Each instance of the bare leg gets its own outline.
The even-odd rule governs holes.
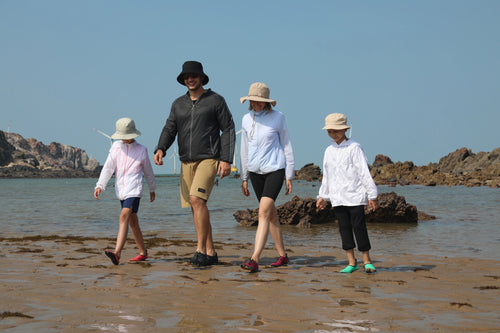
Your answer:
[[[128,226],[130,218],[132,214],[132,210],[129,208],[122,208],[121,215],[120,213],[119,228],[119,232],[118,232],[116,244],[115,251],[116,256],[119,258],[121,257],[121,252],[125,244],[127,238],[128,232]]]
[[[266,197],[262,197],[259,204],[259,218],[257,230],[255,238],[255,248],[252,257],[256,262],[259,262],[260,257],[264,248],[265,247],[270,229],[277,248],[281,247],[284,254],[283,243],[280,229],[278,233],[276,229],[280,227],[275,225],[271,227],[271,223],[275,223],[277,219],[276,209],[274,205],[274,201],[270,198]]]
[[[346,250],[346,253],[349,263],[350,266],[354,266],[356,265],[356,261],[354,253],[354,249],[349,249],[351,250]]]
[[[129,223],[131,231],[137,246],[139,250],[141,255],[146,255],[147,251],[144,244],[143,235],[139,225],[138,215],[136,213],[132,213],[129,219]]]
[[[363,253],[363,260],[364,264],[366,264],[371,263],[371,259],[370,256],[369,251],[365,251],[361,253]]]
[[[197,234],[197,251],[211,256],[215,255],[215,250],[213,242],[212,234],[212,230],[211,226],[210,221],[209,211],[205,200],[195,196],[190,196],[190,199],[192,207],[193,218]]]
[[[267,199],[272,202],[269,229],[277,250],[280,256],[286,256],[283,239],[282,232],[275,205],[275,201],[270,198],[264,197],[261,199]]]

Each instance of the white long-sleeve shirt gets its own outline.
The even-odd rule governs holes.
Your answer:
[[[143,173],[146,180],[150,192],[156,191],[156,185],[152,166],[148,154],[147,148],[135,141],[129,145],[120,140],[114,142],[110,150],[107,158],[99,177],[96,187],[105,190],[106,186],[113,174],[115,174],[115,187],[116,195],[119,200],[123,200],[133,197],[141,197],[143,190]]]
[[[274,109],[271,111],[261,111],[259,112],[251,111],[242,118],[242,130],[240,156],[240,168],[241,172],[240,176],[242,180],[248,180],[248,172],[252,172],[260,174],[267,174],[281,169],[285,169],[285,175],[286,179],[293,179],[294,175],[294,159],[292,145],[289,136],[284,114]]]
[[[318,197],[330,201],[333,207],[338,206],[350,206],[367,205],[369,200],[375,200],[377,197],[377,188],[371,176],[367,163],[367,158],[360,144],[351,139],[342,141],[339,146],[335,141],[325,150],[323,165],[323,178]]]

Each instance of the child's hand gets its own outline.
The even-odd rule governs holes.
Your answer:
[[[320,198],[318,198],[316,203],[316,207],[320,210],[321,210],[325,209],[326,205],[326,201],[324,199]]]
[[[154,202],[155,198],[155,192],[150,192],[150,202]]]
[[[373,212],[377,210],[378,206],[379,208],[378,201],[376,200],[369,200],[368,205],[369,207]]]
[[[99,194],[100,195],[102,191],[101,188],[96,188],[94,192],[94,198],[98,200],[100,200],[99,198]]]

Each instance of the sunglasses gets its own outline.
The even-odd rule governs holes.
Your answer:
[[[187,73],[183,75],[183,79],[186,80],[190,78],[196,79],[196,78],[200,77],[200,75],[195,73]]]

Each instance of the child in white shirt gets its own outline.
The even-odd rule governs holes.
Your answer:
[[[365,272],[373,274],[376,270],[371,261],[369,251],[371,247],[366,226],[364,211],[364,206],[368,205],[374,211],[378,208],[377,195],[377,188],[369,171],[366,157],[359,143],[346,137],[346,131],[350,128],[347,124],[347,119],[345,115],[338,113],[332,113],[325,118],[325,128],[329,136],[335,141],[325,150],[323,165],[323,177],[316,205],[321,210],[325,208],[326,201],[330,201],[338,220],[339,230],[342,241],[342,247],[346,252],[349,263],[340,273],[351,273],[359,269],[354,253],[355,244],[354,235],[358,246],[358,250],[362,252]]]

